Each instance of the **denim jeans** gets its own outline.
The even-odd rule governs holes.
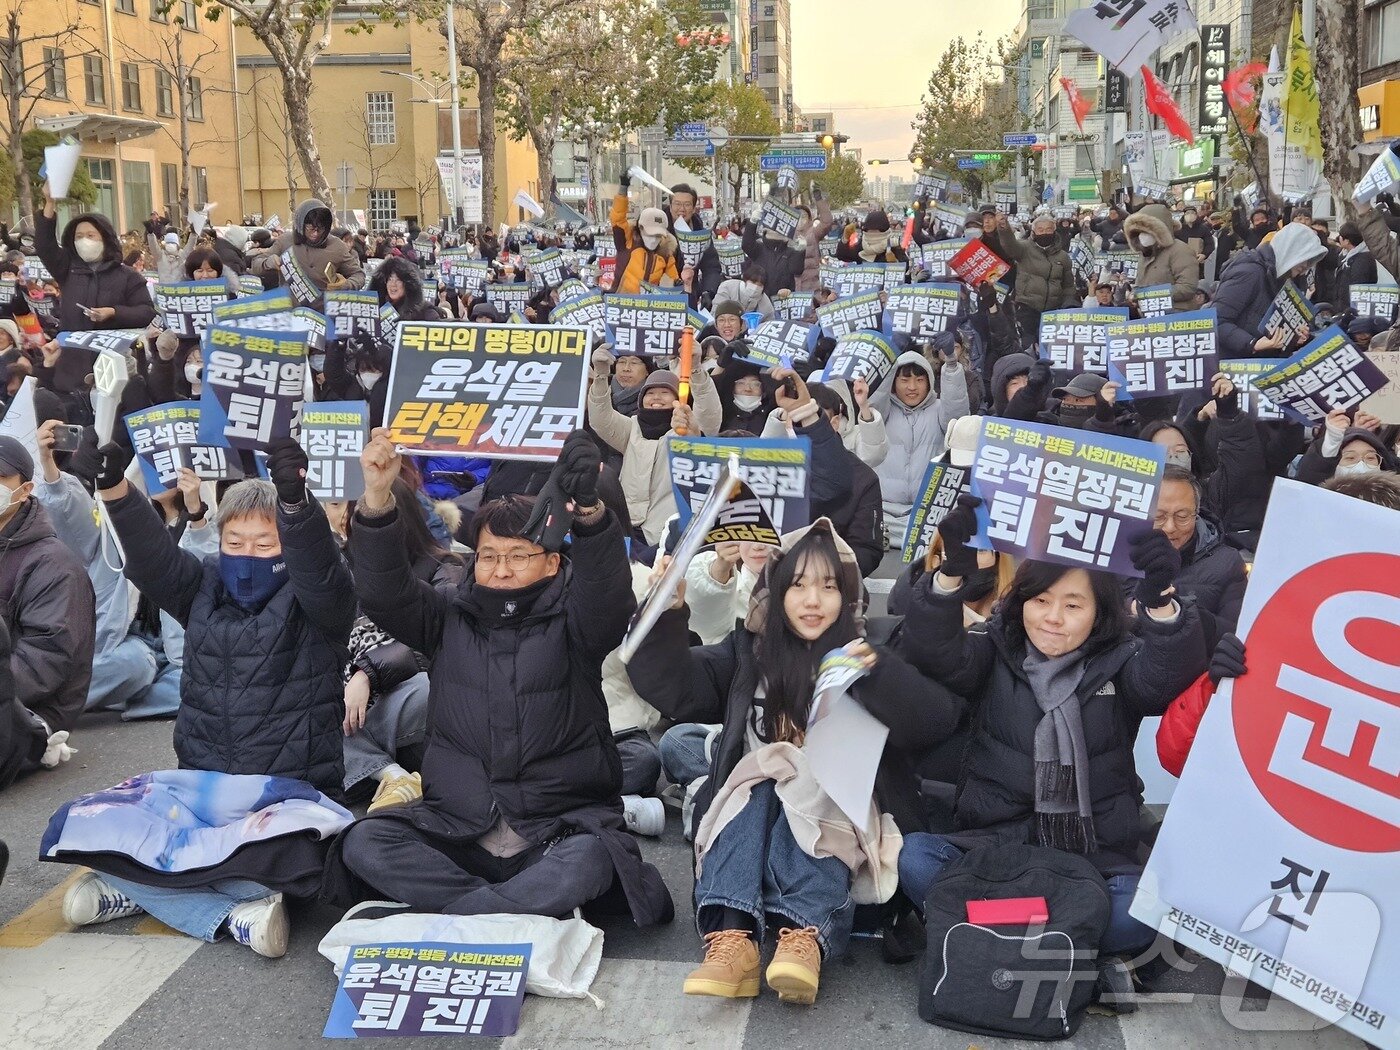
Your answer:
[[[964,851],[950,842],[941,834],[913,833],[905,836],[898,862],[900,887],[922,913],[929,891],[947,865],[963,855]],[[1110,900],[1110,919],[1099,944],[1100,955],[1132,955],[1150,946],[1157,936],[1154,930],[1130,916],[1128,911],[1139,882],[1139,875],[1115,875],[1105,880]]]
[[[705,854],[695,889],[696,926],[702,933],[709,928],[700,913],[705,908],[731,908],[753,917],[760,941],[769,915],[777,916],[782,925],[798,928],[816,927],[824,957],[841,956],[849,939],[854,909],[850,895],[851,870],[837,857],[812,858],[796,843],[772,781],[756,786],[743,810],[726,825]]]
[[[95,655],[92,662],[92,677],[85,706],[87,710],[123,709],[156,680],[158,669],[157,659],[151,648],[138,636],[128,635],[111,650]]]
[[[355,734],[344,738],[344,787],[347,792],[357,784],[396,761],[401,750],[420,743],[426,738],[429,683],[427,673],[420,672],[391,689],[368,708],[364,724]]]
[[[711,763],[706,754],[706,740],[716,726],[699,723],[683,723],[674,726],[663,734],[659,746],[662,767],[668,779],[673,783],[686,786],[709,773]]]
[[[228,879],[215,881],[209,887],[176,889],[138,884],[103,873],[102,880],[126,895],[148,913],[173,929],[208,942],[214,942],[235,906],[270,896],[273,891],[250,880]]]

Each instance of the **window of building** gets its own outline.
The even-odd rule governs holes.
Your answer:
[[[175,91],[173,78],[164,70],[156,69],[156,111],[158,116],[171,117],[175,115],[174,99]]]
[[[397,191],[393,190],[374,189],[368,191],[368,216],[371,229],[375,231],[383,231],[388,229],[391,222],[398,218],[397,203]]]
[[[116,211],[116,204],[114,192],[114,162],[109,159],[86,158],[88,173],[97,190],[96,211],[107,216],[120,228]]]
[[[150,19],[163,23],[168,21],[168,15],[165,9],[166,0],[150,0]]]
[[[151,170],[149,163],[123,160],[121,165],[125,213],[128,226],[135,227],[148,216],[153,209]]]
[[[191,167],[192,184],[191,189],[192,200],[191,207],[197,209],[202,209],[209,201],[207,171],[206,167]]]
[[[1364,68],[1368,69],[1394,62],[1400,61],[1400,0],[1390,0],[1390,2],[1378,3],[1368,7],[1365,12],[1366,35]]]
[[[367,97],[367,114],[369,141],[371,145],[388,145],[396,143],[396,132],[394,98],[391,92],[368,92]]]
[[[202,102],[202,79],[197,77],[189,77],[187,84],[186,115],[190,120],[203,122],[204,118]]]
[[[141,102],[140,71],[139,65],[133,62],[122,62],[120,68],[122,96],[122,105],[125,110],[140,112],[142,107]]]
[[[181,0],[181,12],[178,18],[184,28],[191,30],[197,30],[198,24],[197,20],[198,4],[193,0]]]
[[[102,56],[94,54],[83,55],[83,65],[86,103],[93,105],[105,105],[105,71]]]
[[[43,50],[43,59],[45,88],[44,92],[46,96],[56,99],[67,99],[67,89],[65,57],[62,50],[46,46]]]
[[[172,163],[162,163],[161,168],[162,196],[166,214],[174,214],[178,212],[179,190],[179,169],[177,165]]]
[[[134,15],[136,13],[135,0],[115,0],[114,7],[117,12]]]

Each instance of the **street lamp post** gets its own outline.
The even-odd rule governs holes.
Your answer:
[[[450,64],[452,79],[449,85],[435,85],[418,75],[396,70],[384,70],[385,73],[407,79],[423,87],[432,96],[428,99],[411,101],[434,102],[440,110],[443,100],[442,94],[444,87],[449,88],[451,95],[453,138],[453,183],[449,199],[454,205],[454,218],[459,229],[465,225],[461,175],[460,110],[460,100],[454,47],[451,53],[453,58]],[[449,30],[452,23],[449,14]]]

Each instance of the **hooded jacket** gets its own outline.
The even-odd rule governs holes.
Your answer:
[[[1311,227],[1289,223],[1269,244],[1234,254],[1220,279],[1214,300],[1217,315],[1221,356],[1227,358],[1248,358],[1254,354],[1254,343],[1261,337],[1260,324],[1293,267],[1316,260],[1326,252]]]
[[[713,747],[710,772],[695,798],[691,828],[698,829],[716,794],[745,754],[746,739],[763,673],[753,648],[768,615],[782,615],[781,603],[769,600],[768,583],[783,553],[771,556],[763,577],[754,588],[746,620],[715,645],[690,647],[687,608],[665,610],[630,662],[627,670],[640,697],[676,722],[723,723],[720,735]],[[955,729],[961,706],[958,696],[918,672],[892,651],[878,646],[876,666],[849,688],[852,698],[891,729],[875,777],[875,798],[880,811],[891,815],[903,834],[925,829],[917,776],[910,756],[935,745]],[[832,532],[846,572],[856,575],[855,553]],[[808,529],[785,535],[781,548],[789,551]],[[830,522],[820,518],[811,528],[830,527]]]
[[[202,560],[179,547],[144,495],[133,491],[105,506],[127,553],[126,576],[186,630],[180,704],[173,733],[179,767],[235,774],[276,775],[307,781],[333,797],[340,797],[343,784],[343,689],[340,674],[348,659],[347,646],[356,611],[350,571],[338,549],[323,510],[313,499],[289,512],[278,502],[277,521],[288,579],[261,609],[252,612],[233,602],[222,581],[219,554]]]
[[[1013,642],[999,613],[980,631],[965,629],[961,592],[943,593],[935,585],[938,573],[926,573],[913,587],[897,650],[917,669],[972,703],[971,730],[956,789],[954,844],[965,849],[998,841],[1033,842],[1035,789],[1035,734],[1043,713],[1023,668],[1027,642]],[[1138,869],[1136,854],[1140,835],[1139,790],[1133,751],[1142,718],[1160,714],[1207,667],[1208,653],[1194,604],[1187,598],[1173,622],[1159,622],[1140,611],[1136,633],[1088,654],[1077,692],[1086,747],[1095,837],[1089,857],[1105,875]]]
[[[1168,208],[1161,204],[1149,204],[1128,217],[1123,226],[1128,243],[1139,255],[1136,286],[1143,287],[1167,284],[1171,286],[1174,310],[1180,313],[1192,309],[1195,291],[1199,283],[1200,268],[1194,253],[1186,243],[1175,239],[1176,225]],[[1149,233],[1156,241],[1149,254],[1140,241],[1143,233]]]
[[[72,730],[84,709],[90,683],[95,637],[95,595],[85,567],[55,533],[44,507],[32,496],[21,503],[14,516],[0,532],[0,608],[9,627],[14,696],[48,725],[51,731]]]
[[[1023,239],[1011,232],[998,230],[995,236],[984,235],[987,245],[1016,267],[1015,294],[1017,305],[1039,312],[1075,307],[1080,304],[1071,258],[1058,241],[1049,248],[1042,247],[1029,238]]]
[[[805,252],[794,248],[792,242],[760,232],[756,224],[749,222],[744,227],[742,241],[743,250],[750,261],[762,267],[765,272],[765,294],[770,298],[783,290],[793,291],[805,265]],[[717,293],[717,300],[724,297]]]
[[[328,284],[325,270],[330,266],[336,274],[345,278],[348,283],[342,286],[346,290],[364,288],[365,277],[357,254],[341,240],[327,233],[325,240],[318,246],[307,244],[305,237],[305,228],[308,217],[315,211],[331,211],[326,204],[313,198],[298,206],[293,216],[292,229],[279,236],[267,252],[253,258],[248,269],[254,273],[281,272],[281,255],[290,248],[296,261],[319,290],[324,292]]]
[[[402,524],[392,507],[386,514],[367,517],[360,511],[350,538],[357,596],[365,613],[386,632],[430,661],[429,724],[422,770],[423,800],[370,818],[404,821],[429,836],[455,842],[474,842],[503,819],[515,833],[535,845],[573,829],[595,834],[607,849],[638,926],[670,921],[672,901],[656,868],[642,862],[636,842],[624,829],[621,796],[622,770],[600,681],[603,659],[620,644],[635,605],[621,527],[610,512],[595,526],[574,525],[568,559],[522,612],[504,621],[470,571],[458,585],[434,589],[415,578],[404,547]]]
[[[872,421],[861,420],[849,383],[841,379],[824,380],[824,385],[832,389],[842,398],[846,412],[841,435],[844,446],[871,468],[878,468],[888,455],[889,445],[881,413],[871,407]]]
[[[120,240],[109,219],[98,213],[78,214],[65,225],[60,242],[57,236],[57,218],[46,217],[41,210],[34,215],[36,253],[59,284],[61,292],[56,319],[58,331],[86,331],[96,329],[144,329],[155,316],[155,308],[144,276],[122,263],[123,253]],[[85,390],[85,376],[92,371],[92,355],[90,351],[62,349],[51,386],[61,394]],[[81,221],[91,223],[101,235],[105,249],[103,257],[90,265],[79,258],[74,247],[74,232]],[[112,318],[101,322],[91,322],[81,308],[111,307],[115,312]]]
[[[679,260],[679,243],[669,231],[660,233],[658,246],[654,249],[647,249],[637,226],[628,220],[628,198],[624,192],[614,196],[610,217],[617,253],[612,291],[629,294],[639,294],[643,282],[660,285],[668,281],[677,287],[680,283]]]
[[[1027,353],[1011,353],[996,361],[991,374],[991,387],[992,415],[1032,421],[1039,412],[1044,402],[1044,391],[1028,415],[1014,415],[1011,410],[1011,402],[1006,390],[1010,381],[1017,376],[1028,375],[1035,360]]]
[[[900,355],[879,391],[871,395],[884,417],[890,452],[878,469],[881,493],[887,519],[905,519],[918,493],[918,486],[931,460],[943,454],[947,427],[953,420],[969,413],[971,408],[963,367],[956,362],[946,362],[941,367],[942,397],[938,395],[933,367],[920,352],[911,350]],[[918,367],[927,377],[929,385],[927,396],[917,406],[909,407],[894,395],[895,375],[906,365]]]
[[[377,294],[381,304],[390,302],[387,291],[387,283],[390,276],[397,276],[404,285],[404,297],[394,308],[401,320],[443,320],[441,313],[435,305],[425,301],[421,272],[416,265],[400,257],[389,257],[369,281],[368,288]]]

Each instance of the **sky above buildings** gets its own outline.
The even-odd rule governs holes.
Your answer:
[[[900,162],[881,173],[909,177],[913,171],[906,159],[913,141],[912,123],[918,111],[932,67],[948,42],[957,36],[973,37],[980,29],[991,39],[1011,32],[1020,16],[1022,0],[874,0],[856,5],[849,0],[791,0],[794,93],[796,104],[804,111],[834,111],[838,130],[850,136],[865,158],[895,158]]]

